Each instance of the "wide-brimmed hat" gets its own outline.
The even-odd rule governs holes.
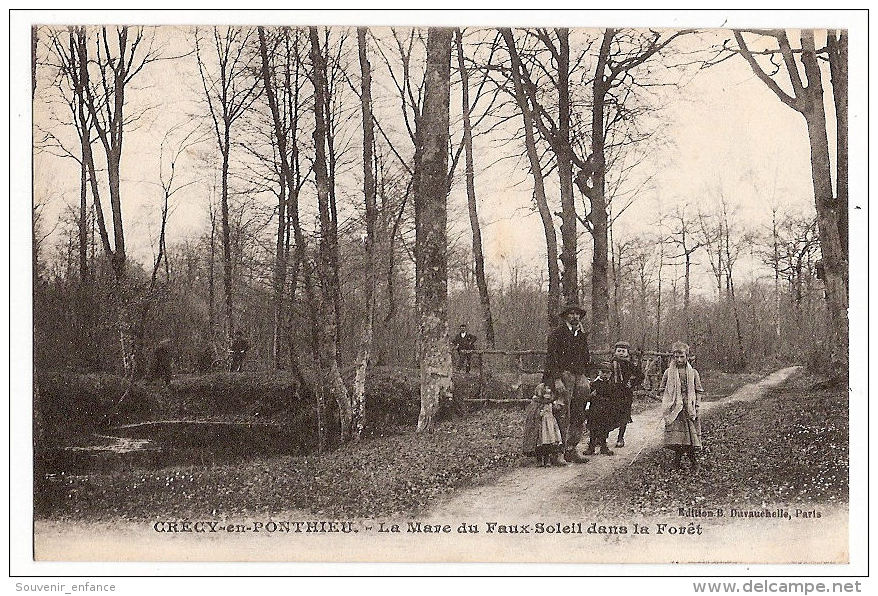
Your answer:
[[[611,372],[613,371],[613,367],[611,363],[609,362],[603,362],[598,365],[598,370],[601,371],[607,372]]]
[[[570,312],[575,312],[582,316],[586,316],[586,311],[580,306],[576,303],[569,303],[560,310],[558,314],[559,317],[563,317],[565,315]]]
[[[629,342],[620,340],[621,341],[617,341],[614,345],[614,349],[617,348],[625,348],[630,350],[631,346]]]

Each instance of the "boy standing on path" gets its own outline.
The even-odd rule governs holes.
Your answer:
[[[586,334],[580,320],[586,312],[577,304],[569,304],[558,313],[561,322],[556,329],[552,331],[547,340],[547,352],[544,370],[543,381],[553,387],[564,403],[558,415],[558,421],[564,441],[565,458],[567,462],[584,463],[588,460],[581,456],[576,448],[582,437],[586,418],[586,407],[590,392],[590,382],[587,376],[587,370],[590,363],[590,357]]]

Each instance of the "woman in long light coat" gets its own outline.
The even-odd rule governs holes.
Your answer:
[[[665,426],[664,431],[664,446],[675,452],[674,466],[682,468],[682,457],[685,453],[690,458],[692,471],[696,474],[700,468],[699,457],[702,446],[701,429],[701,421],[699,416],[700,394],[704,392],[698,371],[694,369],[688,361],[689,346],[682,342],[677,342],[672,345],[673,359],[664,373],[659,389],[662,394],[662,408]]]

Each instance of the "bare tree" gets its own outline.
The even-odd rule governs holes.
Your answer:
[[[67,27],[66,35],[60,31],[47,31],[47,40],[50,56],[49,60],[57,70],[58,74],[51,84],[69,110],[70,122],[76,132],[79,143],[79,154],[67,148],[55,132],[37,127],[42,138],[35,138],[35,150],[46,150],[53,154],[76,161],[80,169],[80,199],[77,217],[78,238],[79,288],[76,305],[81,331],[85,324],[88,308],[85,302],[85,293],[89,282],[88,239],[89,205],[88,201],[89,175],[87,160],[91,159],[93,122],[85,104],[85,96],[78,62],[77,41],[73,27]],[[36,44],[38,30],[34,27],[32,31],[32,42]],[[32,47],[34,54],[34,77],[36,74],[36,45]]]
[[[832,322],[831,349],[835,363],[834,370],[846,370],[848,326],[848,261],[845,247],[847,232],[847,35],[844,31],[828,34],[826,49],[817,49],[814,31],[805,29],[799,32],[799,48],[793,48],[786,30],[758,31],[733,31],[737,47],[728,49],[740,55],[747,61],[754,73],[784,104],[800,113],[805,120],[811,152],[811,173],[823,261],[826,302]],[[831,82],[837,111],[836,128],[838,158],[835,165],[836,192],[833,192],[833,172],[828,143],[828,125],[824,104],[824,83],[819,62],[825,53],[830,60]],[[744,36],[756,35],[760,44],[770,40],[773,44],[765,51],[752,51]],[[789,83],[791,95],[775,80],[782,75]],[[765,70],[759,60],[760,55],[772,59],[769,71]],[[782,66],[772,61],[777,55],[782,59]],[[804,81],[800,69],[804,70]]]
[[[486,344],[492,349],[495,345],[495,336],[485,269],[481,230],[475,193],[475,178],[473,154],[473,135],[471,117],[474,105],[470,105],[469,92],[469,73],[466,66],[462,38],[462,31],[457,28],[455,38],[459,72],[461,79],[461,92],[463,127],[463,138],[462,143],[465,153],[465,172],[468,210],[472,235],[472,248],[476,282],[478,289],[486,338]]]
[[[170,211],[170,200],[177,192],[197,182],[195,179],[180,183],[177,166],[187,149],[200,142],[198,127],[193,127],[178,139],[174,138],[183,127],[178,124],[167,131],[160,145],[159,162],[159,185],[162,193],[159,232],[156,242],[156,251],[149,284],[141,304],[140,316],[135,323],[132,347],[133,360],[140,366],[139,375],[146,372],[142,366],[146,360],[143,356],[147,323],[156,298],[158,275],[164,261],[166,272],[166,283],[169,276],[167,258],[166,229]]]
[[[607,194],[606,182],[608,162],[607,158],[608,140],[616,127],[624,127],[630,123],[631,114],[626,113],[625,106],[626,91],[638,85],[637,69],[661,53],[677,38],[688,33],[685,29],[670,34],[657,31],[632,32],[626,30],[606,29],[603,34],[592,81],[591,136],[590,154],[587,159],[581,159],[573,153],[574,162],[580,169],[574,180],[582,194],[589,199],[590,211],[583,221],[593,237],[594,245],[592,267],[592,327],[598,346],[607,341],[608,307],[607,274],[607,246],[608,206],[611,199]]]
[[[297,351],[294,346],[291,319],[295,302],[299,272],[304,255],[304,237],[299,220],[299,195],[307,177],[302,175],[300,164],[299,130],[304,108],[303,94],[304,81],[300,37],[301,31],[283,27],[274,31],[259,30],[259,49],[262,60],[260,72],[269,108],[270,148],[263,153],[254,149],[250,151],[268,166],[271,187],[276,185],[277,207],[277,223],[274,246],[273,296],[272,355],[275,368],[281,368],[285,333],[289,351],[290,367],[301,377]],[[265,124],[261,118],[256,121],[257,130]],[[291,243],[295,246],[291,266],[290,261]],[[288,270],[291,284],[287,288]]]
[[[252,76],[254,55],[246,49],[252,33],[252,29],[213,26],[209,40],[204,38],[200,29],[195,30],[195,50],[204,92],[221,156],[221,190],[220,201],[221,233],[223,253],[223,277],[227,324],[227,338],[230,343],[235,329],[233,302],[233,265],[231,245],[231,231],[229,219],[229,169],[231,146],[231,128],[258,97],[260,92],[259,80]],[[217,62],[208,64],[206,54]]]
[[[320,279],[320,296],[318,302],[321,326],[319,338],[318,360],[320,369],[320,390],[325,399],[332,398],[338,404],[340,419],[340,437],[343,442],[349,439],[351,431],[352,407],[348,393],[341,377],[337,344],[337,320],[334,279],[338,279],[334,254],[335,247],[333,235],[334,226],[330,210],[330,188],[326,157],[326,124],[325,111],[327,87],[325,58],[320,47],[320,41],[316,27],[309,27],[310,53],[312,68],[310,75],[314,91],[315,128],[313,136],[315,148],[314,169],[317,191],[320,232],[317,273]]]
[[[669,259],[682,259],[684,266],[684,302],[683,307],[685,314],[685,334],[687,338],[691,337],[691,323],[690,300],[691,277],[692,255],[702,246],[702,242],[697,239],[694,231],[693,214],[688,204],[677,209],[675,213],[667,215],[665,219],[668,230],[667,242],[672,246],[675,253],[668,256]]]
[[[511,70],[517,104],[523,118],[526,151],[530,166],[530,171],[534,181],[534,200],[540,215],[546,240],[548,277],[547,320],[550,329],[554,324],[559,309],[561,293],[557,238],[554,225],[546,196],[542,167],[536,145],[535,135],[534,110],[525,89],[523,68],[511,29],[500,29],[501,33],[508,49],[512,65]]]
[[[366,319],[361,339],[357,368],[354,382],[353,415],[353,436],[358,440],[363,433],[366,409],[365,387],[366,377],[372,353],[374,319],[376,306],[376,276],[372,274],[376,265],[375,252],[378,214],[374,148],[375,143],[372,107],[371,78],[371,67],[367,53],[366,28],[360,26],[357,30],[358,51],[361,74],[361,104],[363,135],[363,188],[365,205],[366,233],[364,240],[368,275],[366,285]]]
[[[576,297],[575,281],[577,262],[575,210],[572,206],[572,189],[567,186],[567,171],[574,167],[579,170],[572,180],[589,202],[589,212],[577,217],[593,237],[593,253],[591,277],[592,331],[598,346],[609,342],[608,237],[609,206],[612,198],[607,192],[608,153],[643,138],[633,138],[627,129],[631,127],[636,111],[628,108],[634,97],[631,90],[648,83],[637,70],[660,56],[675,39],[690,32],[686,30],[667,32],[606,29],[602,37],[591,82],[590,115],[590,145],[574,147],[570,131],[571,120],[569,32],[559,28],[555,33],[557,46],[546,31],[538,31],[536,35],[550,52],[556,64],[555,85],[558,91],[558,116],[556,121],[540,97],[540,88],[526,69],[522,69],[524,88],[533,109],[533,120],[542,137],[548,142],[556,158],[561,178],[562,202],[562,252],[565,274],[573,286],[564,286],[567,299]],[[614,135],[621,138],[616,144],[612,140]],[[577,65],[583,61],[581,57],[576,60]]]
[[[726,296],[734,318],[737,353],[736,365],[741,370],[745,369],[747,363],[741,321],[740,310],[735,292],[734,267],[742,249],[749,241],[749,235],[733,229],[730,216],[728,203],[723,197],[721,201],[720,226],[720,249],[723,255]]]
[[[416,282],[420,290],[418,294],[418,307],[420,334],[421,409],[417,428],[419,432],[431,432],[441,401],[452,396],[451,357],[448,342],[447,299],[446,223],[447,219],[449,118],[452,29],[430,28],[427,41],[427,58],[423,114],[419,121],[417,134],[420,144],[420,158],[416,164],[419,180],[418,191],[415,197],[418,214],[416,221]]]
[[[706,251],[712,274],[716,284],[717,296],[720,297],[724,295],[723,276],[725,270],[724,259],[724,252],[722,247],[723,225],[721,221],[717,221],[715,214],[710,214],[699,210],[698,215],[698,241]]]
[[[122,159],[123,137],[126,126],[134,123],[141,115],[125,115],[126,90],[133,79],[148,65],[162,58],[154,42],[154,30],[141,27],[132,28],[127,26],[114,27],[112,32],[104,25],[92,40],[94,44],[94,52],[90,53],[87,46],[88,40],[85,28],[77,28],[77,49],[82,91],[85,95],[85,104],[93,121],[94,129],[104,149],[107,163],[107,172],[113,227],[114,248],[110,251],[101,208],[97,209],[100,202],[97,194],[93,160],[89,168],[99,224],[105,248],[110,256],[116,276],[120,279],[124,277],[126,261],[125,243],[121,203],[120,168]],[[96,82],[92,84],[89,69],[91,65],[97,70]]]

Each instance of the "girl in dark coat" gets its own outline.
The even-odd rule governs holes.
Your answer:
[[[624,341],[620,341],[615,343],[612,364],[612,381],[614,390],[622,404],[623,410],[623,418],[619,426],[619,431],[617,437],[616,447],[624,447],[624,437],[626,429],[628,423],[632,422],[631,413],[633,402],[633,390],[640,386],[644,379],[644,375],[639,366],[632,361],[630,354],[630,344]]]
[[[610,432],[619,426],[623,418],[623,405],[618,395],[614,390],[611,378],[613,368],[610,363],[604,362],[599,367],[599,376],[591,384],[592,393],[588,413],[589,444],[585,455],[594,455],[598,447],[602,455],[615,455],[607,446],[607,438]]]

